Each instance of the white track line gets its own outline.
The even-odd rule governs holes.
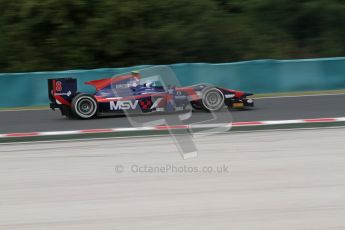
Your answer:
[[[167,135],[163,134],[150,134],[143,136],[144,135],[138,136],[127,136],[109,137],[89,138],[73,139],[51,140],[38,140],[30,141],[14,142],[10,142],[0,143],[0,147],[2,145],[11,145],[26,144],[45,143],[66,142],[76,142],[76,141],[80,142],[92,140],[107,140],[118,139],[139,138],[150,138],[167,137]],[[318,127],[298,128],[276,129],[261,130],[241,131],[224,132],[220,133],[221,132],[215,132],[211,134],[219,135],[240,134],[244,133],[261,132],[267,132],[286,131],[307,130],[333,129],[344,129],[345,127],[345,126],[336,126],[334,127]],[[195,133],[193,133],[193,136],[197,137],[199,136],[203,136],[203,134]],[[178,135],[180,134],[176,134],[174,135]]]
[[[231,126],[236,127],[264,126],[271,125],[297,124],[317,123],[321,123],[340,122],[345,121],[345,117],[340,117],[336,118],[327,118],[305,119],[286,120],[268,121],[261,121],[241,122],[237,122],[225,124],[213,124],[205,125],[203,124],[171,126],[161,125],[162,126],[144,127],[115,128],[92,129],[63,131],[37,132],[13,133],[0,134],[0,138],[8,138],[31,137],[56,136],[67,135],[86,134],[109,133],[134,132],[132,131],[162,131],[172,129],[188,129],[217,128],[222,128],[224,127],[231,128]]]

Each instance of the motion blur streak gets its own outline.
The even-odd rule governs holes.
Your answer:
[[[199,229],[340,229],[345,228],[345,167],[344,140],[345,128],[331,129],[243,133],[210,136],[196,141],[199,152],[198,158],[183,162],[176,152],[176,148],[170,138],[153,138],[30,144],[0,145],[0,229],[45,229],[186,229],[186,225]],[[192,167],[230,165],[230,173],[222,174],[165,174],[133,173],[128,168],[134,165],[164,166],[173,164],[177,167],[185,165]]]

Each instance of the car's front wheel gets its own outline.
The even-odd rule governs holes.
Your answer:
[[[78,94],[72,101],[72,110],[75,116],[81,119],[89,119],[94,118],[97,112],[97,103],[93,96],[88,94]]]
[[[222,92],[219,89],[212,87],[208,88],[205,88],[202,92],[202,104],[201,102],[202,108],[206,111],[211,112],[215,112],[221,110],[224,106],[224,96]]]

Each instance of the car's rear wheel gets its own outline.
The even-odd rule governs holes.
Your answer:
[[[211,112],[215,112],[221,110],[224,106],[224,96],[222,92],[219,89],[212,87],[208,88],[205,88],[202,92],[202,108],[206,111]]]
[[[97,103],[93,96],[88,94],[78,94],[72,101],[72,110],[76,117],[80,118],[81,119],[89,119],[94,118],[97,112]]]

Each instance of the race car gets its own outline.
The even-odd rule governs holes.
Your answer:
[[[50,108],[54,110],[58,108],[64,116],[71,118],[88,119],[100,116],[122,114],[142,114],[162,112],[174,112],[194,109],[209,112],[216,112],[222,109],[226,106],[230,109],[241,109],[254,106],[254,100],[246,97],[254,94],[215,86],[209,84],[203,83],[185,87],[180,87],[175,84],[175,81],[165,80],[161,73],[164,72],[170,79],[174,79],[174,76],[164,69],[166,71],[149,71],[141,70],[109,78],[86,82],[85,84],[95,87],[95,93],[86,93],[78,92],[77,87],[77,80],[73,78],[48,79],[48,90],[50,102]]]

